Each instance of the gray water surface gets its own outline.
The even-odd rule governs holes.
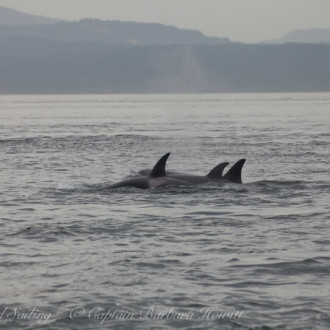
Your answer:
[[[0,328],[13,329],[97,329],[330,329],[330,257],[329,196],[330,94],[239,94],[217,95],[122,95],[0,96]],[[232,164],[242,157],[247,159],[243,169],[243,184],[211,185],[143,190],[126,188],[112,191],[102,191],[101,187],[136,175],[140,169],[151,167],[166,152],[171,152],[166,168],[205,175],[218,163],[227,161]]]

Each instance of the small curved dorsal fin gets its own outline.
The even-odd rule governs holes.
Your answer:
[[[247,159],[241,159],[235,163],[230,169],[223,177],[223,178],[235,183],[242,183],[241,176],[242,168],[246,160]]]
[[[168,153],[166,154],[160,158],[156,164],[153,168],[149,176],[154,178],[159,177],[167,176],[165,170],[166,162],[170,154],[171,153]]]
[[[230,163],[226,162],[223,162],[225,163],[221,163],[216,166],[208,173],[207,177],[214,179],[218,179],[222,178],[223,172],[223,171],[228,164]]]

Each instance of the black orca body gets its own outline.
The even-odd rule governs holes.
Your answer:
[[[178,172],[172,172],[168,171],[166,176],[176,179],[188,182],[191,184],[200,184],[209,182],[213,182],[221,184],[224,183],[242,183],[241,174],[243,166],[246,160],[245,159],[241,159],[233,165],[227,173],[223,176],[223,171],[229,163],[227,162],[221,163],[214,168],[205,176],[194,175],[186,174]],[[146,169],[138,172],[141,174],[146,174],[151,173],[151,170]]]
[[[149,175],[147,175],[135,178],[124,180],[104,188],[102,189],[112,189],[124,187],[133,187],[143,189],[164,187],[167,186],[174,186],[191,185],[191,183],[174,178],[166,176],[165,165],[170,153],[166,153],[163,157],[162,156],[151,171]]]

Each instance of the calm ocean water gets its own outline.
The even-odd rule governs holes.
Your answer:
[[[291,94],[197,95],[132,95],[0,96],[0,254],[0,328],[13,329],[174,329],[330,329],[330,180],[329,175],[330,147],[330,94]],[[99,190],[106,185],[136,175],[140,169],[151,167],[165,152],[172,152],[167,164],[168,169],[205,174],[218,163],[228,161],[232,164],[242,157],[247,159],[243,169],[243,185],[234,185],[166,188],[151,190],[123,189],[107,192]]]

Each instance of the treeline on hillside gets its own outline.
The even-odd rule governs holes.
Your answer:
[[[100,43],[70,43],[26,37],[10,37],[0,39],[0,94],[19,93],[174,93],[197,92],[309,92],[330,91],[330,45],[289,44],[283,45],[249,45],[239,44],[184,46],[169,45],[165,46],[117,46]]]
[[[83,20],[71,22],[65,21],[49,24],[35,24],[23,26],[17,25],[0,25],[0,38],[6,38],[16,36],[70,42],[89,42],[93,43],[100,42],[108,44],[151,45],[178,45],[219,44],[230,43],[229,38],[209,37],[196,30],[181,29],[171,26],[155,23],[124,22],[118,21],[105,21],[94,19],[83,19]]]

